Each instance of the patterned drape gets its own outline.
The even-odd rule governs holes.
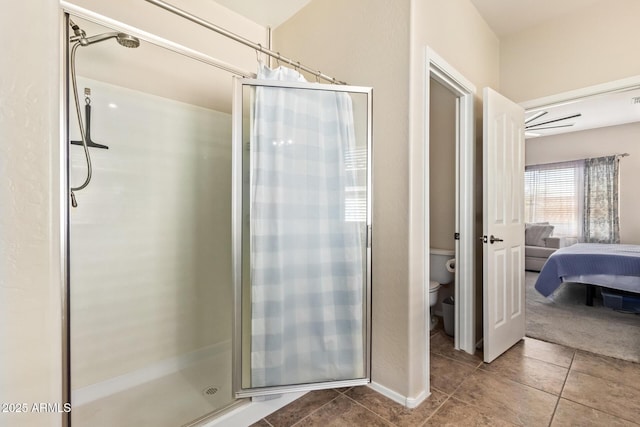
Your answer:
[[[618,198],[619,176],[619,163],[617,155],[597,158],[585,159],[584,178],[585,189],[584,194],[584,206],[583,237],[585,242],[592,243],[620,243],[619,230],[619,202]]]
[[[363,301],[365,250],[363,235],[365,223],[347,220],[346,216],[347,190],[356,185],[356,174],[347,165],[356,147],[352,100],[347,93],[313,90],[313,84],[307,89],[259,87],[256,91],[251,149],[251,206],[250,210],[252,329],[251,355],[252,369],[251,387],[258,387],[363,378]],[[257,79],[304,82],[304,78],[296,71],[282,67],[273,70],[261,65]]]

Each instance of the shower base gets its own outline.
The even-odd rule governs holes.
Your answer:
[[[194,363],[178,371],[139,385],[81,405],[72,407],[72,424],[76,427],[137,427],[145,425],[152,425],[158,427],[174,427],[188,425],[193,421],[211,413],[227,408],[236,401],[232,398],[231,381],[231,349],[226,349]]]

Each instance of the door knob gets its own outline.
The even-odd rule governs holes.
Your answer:
[[[495,242],[502,242],[505,240],[492,236],[494,235],[491,235],[489,240],[492,245]]]

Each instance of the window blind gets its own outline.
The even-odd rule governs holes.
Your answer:
[[[351,171],[355,180],[355,185],[346,187],[345,212],[345,221],[350,222],[366,222],[367,216],[367,147],[356,147],[347,152],[345,158],[345,167],[347,171]]]
[[[525,222],[547,222],[554,226],[553,236],[569,236],[580,237],[582,229],[582,216],[584,187],[583,183],[584,177],[584,160],[576,161],[529,166],[525,167]]]

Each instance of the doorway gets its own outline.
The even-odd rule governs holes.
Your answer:
[[[526,163],[531,171],[537,168],[545,168],[545,174],[550,174],[554,167],[575,170],[580,178],[584,172],[578,170],[581,159],[630,154],[619,159],[619,208],[620,244],[637,244],[640,240],[640,228],[635,220],[638,207],[632,183],[638,182],[637,135],[640,128],[633,99],[637,96],[640,89],[640,77],[636,76],[528,101],[521,104],[526,110],[526,116],[532,124],[556,119],[555,127],[536,131],[535,126],[531,128],[526,141]],[[564,283],[553,293],[553,302],[532,289],[539,275],[539,265],[527,272],[527,335],[536,338],[612,357],[638,362],[640,357],[634,344],[640,336],[640,329],[636,316],[615,311],[605,306],[598,289],[592,306],[586,306],[586,287],[582,284]],[[558,247],[571,246],[577,239],[578,234],[575,229],[582,230],[582,215],[575,215],[573,230],[549,214],[543,214],[554,227],[551,237]],[[584,184],[576,185],[577,193],[568,195],[576,200],[576,206],[584,196],[578,192],[584,188]],[[557,321],[563,313],[570,313],[565,321]],[[530,120],[537,114],[543,116],[538,120]],[[610,295],[606,285],[603,290]],[[575,116],[569,119],[562,119],[570,115]]]
[[[456,222],[456,198],[451,196],[456,194],[456,114],[457,96],[435,79],[430,77],[430,84],[429,169],[430,186],[429,191],[429,231],[430,235],[429,256],[430,278],[430,312],[431,318],[430,329],[435,330],[444,328],[445,333],[450,336],[455,336],[454,331],[455,326],[453,304],[455,300],[455,267],[447,266],[451,259],[456,260],[455,236],[457,231]]]
[[[436,108],[437,99],[432,96],[432,83],[437,96],[449,94],[454,116],[450,122],[454,128],[452,132],[454,148],[449,147],[448,151],[452,155],[452,162],[444,166],[452,168],[454,184],[448,183],[453,192],[447,195],[449,200],[453,199],[453,222],[449,217],[449,222],[453,227],[453,233],[450,237],[455,257],[455,278],[449,290],[454,300],[454,348],[472,354],[475,350],[475,270],[475,206],[474,197],[475,175],[475,149],[473,111],[473,100],[476,89],[470,82],[430,48],[426,48],[428,84],[425,85],[425,153],[424,168],[429,171],[431,144],[436,142],[431,140],[432,129],[431,110]],[[431,274],[427,249],[432,247],[438,237],[434,238],[428,230],[434,206],[438,199],[431,201],[431,192],[435,190],[433,176],[425,175],[425,244],[425,291]],[[430,324],[429,306],[425,306],[426,325]]]

